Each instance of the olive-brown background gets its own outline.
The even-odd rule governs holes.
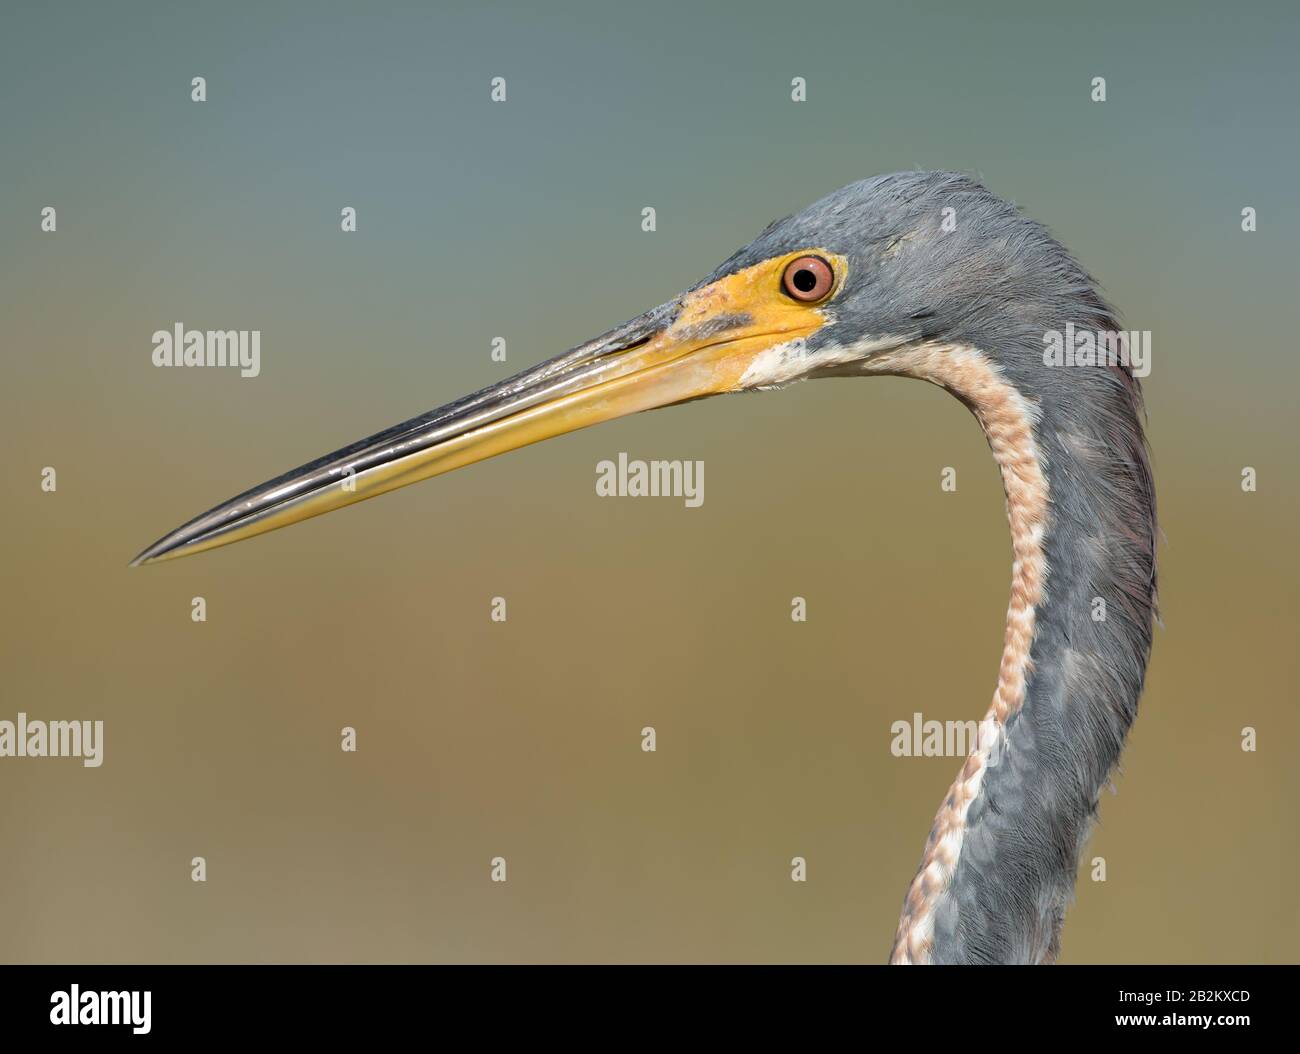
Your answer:
[[[156,568],[128,570],[128,558],[168,528],[260,479],[501,376],[488,341],[505,336],[512,370],[564,349],[688,286],[768,222],[853,179],[907,167],[966,169],[1046,222],[1100,279],[1133,328],[1152,330],[1156,365],[1146,385],[1163,528],[1160,628],[1139,719],[1087,855],[1106,857],[1107,882],[1082,881],[1063,936],[1065,961],[1275,961],[1296,959],[1297,555],[1295,73],[1295,6],[983,4],[647,5],[343,5],[6,4],[0,36],[0,292],[3,517],[0,718],[104,719],[106,763],[0,759],[0,961],[617,961],[882,960],[933,813],[959,762],[891,757],[889,724],[901,718],[974,719],[988,706],[1000,644],[1010,560],[998,478],[974,420],[940,391],[904,381],[824,382],[673,408],[554,441],[253,542]],[[263,374],[153,368],[149,335],[173,325],[262,329]],[[705,461],[706,503],[597,498],[595,462],[618,453]],[[508,857],[509,883],[487,881],[492,856]],[[507,77],[509,102],[489,103],[489,78]],[[488,621],[491,596],[508,597],[509,622]],[[809,859],[808,884],[788,880],[792,855]],[[791,596],[809,598],[808,624],[790,622]],[[359,233],[338,231],[342,206],[358,208]],[[339,751],[341,726],[358,728],[359,752]],[[808,78],[808,102],[789,102],[791,77]],[[44,205],[58,208],[58,233],[38,231]],[[1109,101],[1089,101],[1091,77],[1107,77]],[[658,208],[658,232],[639,231],[642,206]],[[658,729],[658,753],[638,749],[643,725]],[[194,75],[207,77],[209,102],[188,100]],[[207,884],[189,881],[194,855],[208,859]],[[1259,232],[1240,231],[1242,207],[1258,209]],[[957,493],[939,491],[942,467],[958,469]],[[207,624],[189,620],[194,595],[208,599]],[[1259,470],[1258,493],[1240,490],[1245,465]],[[1240,750],[1244,725],[1258,729],[1258,752]],[[57,493],[38,487],[45,465],[58,469]]]

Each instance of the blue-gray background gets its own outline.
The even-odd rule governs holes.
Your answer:
[[[1011,562],[997,476],[975,422],[940,391],[903,381],[820,383],[666,410],[551,442],[266,538],[159,568],[127,570],[126,559],[169,527],[273,473],[575,344],[691,284],[765,225],[854,178],[910,167],[970,170],[1050,226],[1099,278],[1131,327],[1153,331],[1155,364],[1146,386],[1164,533],[1160,629],[1141,715],[1086,859],[1105,857],[1106,883],[1083,874],[1064,937],[1065,961],[1290,960],[1300,935],[1291,881],[1300,860],[1293,804],[1297,741],[1296,354],[1297,9],[1291,4],[818,4],[6,4],[0,19],[0,247],[4,521],[0,718],[104,719],[107,761],[96,771],[69,761],[0,760],[1,960],[881,960],[929,825],[958,761],[891,757],[889,724],[919,711],[938,720],[978,718],[992,695]],[[706,461],[706,504],[597,499],[594,465],[619,453]],[[149,335],[173,325],[262,329],[262,374],[153,368]],[[509,859],[509,883],[488,882],[489,858]],[[789,621],[791,596],[809,598],[808,624]],[[488,621],[491,596],[508,597],[507,624]],[[341,726],[358,728],[358,754],[338,750]],[[807,884],[788,880],[793,855],[809,859]],[[507,366],[489,361],[491,337],[508,340]],[[491,77],[507,78],[508,103],[489,102]],[[658,753],[639,751],[642,726],[657,727]],[[1259,492],[1240,491],[1242,466],[1259,470]],[[959,469],[957,493],[939,491],[942,467]],[[189,881],[194,855],[208,859],[207,884]],[[208,102],[190,102],[191,77],[207,78]],[[38,229],[45,205],[58,208],[58,233]],[[358,209],[358,233],[338,230],[345,205]],[[189,621],[194,595],[207,598],[209,622]],[[58,469],[57,493],[39,490],[41,467]],[[793,76],[808,79],[808,102],[789,101]],[[1089,101],[1092,77],[1107,78],[1106,103]],[[1244,206],[1258,209],[1258,232],[1239,230]],[[1245,725],[1258,728],[1259,751],[1239,749]],[[640,231],[645,205],[657,208],[658,231]]]

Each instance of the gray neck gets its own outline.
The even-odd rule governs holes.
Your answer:
[[[1034,373],[1018,377],[974,346],[921,343],[872,360],[872,370],[913,376],[941,385],[959,397],[979,419],[1003,478],[1014,560],[1005,642],[993,703],[979,728],[979,739],[941,806],[903,908],[891,962],[1030,963],[1052,961],[1058,953],[1060,928],[1101,789],[1119,755],[1142,688],[1155,605],[1154,495],[1142,431],[1140,391],[1128,371],[1097,369],[1052,378],[1056,391],[1034,389]]]
[[[1151,642],[1154,607],[1154,494],[1135,411],[1119,434],[1081,434],[1079,421],[1052,416],[1050,404],[1036,428],[1038,446],[1046,461],[1051,510],[1044,540],[1047,584],[1035,613],[1035,628],[1022,706],[1006,719],[1003,744],[967,814],[963,850],[935,916],[931,961],[980,963],[1051,962],[1058,956],[1060,931],[1099,798],[1135,716]],[[1115,410],[1136,411],[1120,400]],[[1091,420],[1114,420],[1113,415],[1093,415]]]

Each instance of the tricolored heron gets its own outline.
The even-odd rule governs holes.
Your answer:
[[[1048,364],[1043,348],[1050,332],[1116,333],[1117,319],[1089,277],[1043,227],[961,174],[909,172],[854,183],[768,228],[700,283],[665,304],[532,369],[326,455],[229,500],[169,533],[136,557],[136,564],[172,559],[263,533],[537,441],[633,413],[722,393],[774,387],[805,378],[904,374],[944,387],[969,407],[985,432],[1004,485],[1014,560],[1004,648],[991,707],[935,821],[904,904],[891,956],[893,963],[1053,962],[1081,851],[1136,710],[1150,648],[1155,599],[1155,500],[1145,443],[1141,390],[1127,362],[1112,356],[1092,365]]]

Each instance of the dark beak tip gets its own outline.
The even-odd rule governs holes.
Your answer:
[[[161,542],[155,542],[140,552],[126,565],[131,568],[145,566],[154,563],[159,555],[168,550]]]
[[[299,517],[293,510],[313,499],[336,492],[341,482],[425,451],[436,451],[440,445],[533,407],[543,407],[565,395],[586,390],[604,377],[610,357],[642,346],[672,323],[681,305],[679,297],[556,357],[316,459],[234,497],[178,527],[139,553],[127,566],[140,567],[222,545],[237,537],[250,537],[361,499],[364,495],[310,509]]]

